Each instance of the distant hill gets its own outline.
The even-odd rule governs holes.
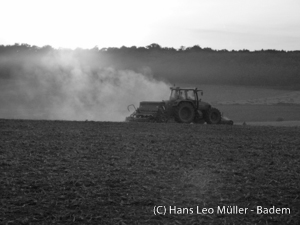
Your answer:
[[[46,56],[48,60],[62,53],[72,55],[81,66],[89,66],[95,73],[97,69],[109,67],[120,70],[130,70],[148,75],[160,80],[165,80],[171,83],[193,83],[256,86],[273,87],[295,89],[300,89],[300,51],[286,51],[266,50],[254,51],[242,50],[238,51],[216,50],[196,46],[178,49],[170,48],[163,48],[157,44],[152,44],[145,47],[135,47],[107,48],[99,49],[96,47],[92,49],[78,49],[74,50],[62,49],[54,49],[50,46],[38,47],[25,44],[16,44],[11,46],[0,46],[0,78],[10,79],[19,74],[27,66],[33,66],[43,71],[42,65]],[[63,70],[67,68],[60,68]]]

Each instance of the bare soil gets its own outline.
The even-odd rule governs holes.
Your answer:
[[[0,120],[0,224],[155,224],[300,224],[300,127],[227,126],[192,125],[171,123],[165,124],[135,123],[90,122],[56,121]],[[197,206],[201,208],[212,208],[216,210],[218,206],[236,206],[255,210],[246,214],[197,214],[195,210]],[[168,213],[164,215],[154,215],[153,210],[155,206],[174,206],[194,209],[193,213]],[[255,211],[257,206],[283,208],[290,208],[290,214],[259,214]]]

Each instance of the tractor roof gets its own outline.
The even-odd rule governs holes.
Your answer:
[[[171,90],[188,90],[199,91],[203,91],[196,88],[198,87],[192,88],[183,88],[172,86],[174,87],[170,87]]]

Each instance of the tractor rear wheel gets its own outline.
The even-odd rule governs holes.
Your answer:
[[[219,110],[215,108],[210,108],[209,110],[204,113],[204,117],[205,121],[209,124],[219,124],[221,121],[221,114]]]
[[[193,122],[195,115],[195,110],[192,104],[191,104],[187,102],[184,102],[180,104],[175,108],[175,121],[179,122],[180,123],[189,123]]]

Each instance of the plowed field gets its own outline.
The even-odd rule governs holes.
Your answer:
[[[0,120],[0,224],[167,224],[300,224],[300,127],[276,127],[191,125],[171,123],[167,124],[52,121],[6,120]],[[154,216],[154,207],[158,212]]]

